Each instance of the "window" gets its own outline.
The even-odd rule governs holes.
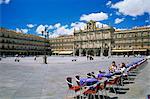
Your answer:
[[[2,47],[3,50],[5,48],[3,44]]]
[[[143,46],[143,42],[141,46],[142,48]]]

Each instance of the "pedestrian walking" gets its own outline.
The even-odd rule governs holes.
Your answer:
[[[34,60],[36,60],[36,56],[34,56]]]

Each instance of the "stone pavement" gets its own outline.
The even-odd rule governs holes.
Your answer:
[[[106,70],[113,60],[118,64],[122,62],[128,63],[139,58],[132,58],[134,57],[127,58],[119,57],[107,58],[95,57],[95,60],[91,61],[87,61],[85,57],[54,57],[54,56],[48,58],[48,64],[43,64],[42,61],[42,57],[38,57],[36,61],[35,62],[33,57],[29,57],[21,58],[21,62],[14,62],[14,58],[12,57],[0,60],[0,99],[64,99],[65,96],[67,91],[67,85],[65,81],[66,77],[70,76],[73,77],[78,74],[82,76],[85,76],[88,72],[102,70]],[[140,73],[139,73],[136,80],[135,79],[135,84],[129,84],[130,90],[128,90],[126,94],[118,95],[111,95],[119,98],[117,99],[141,99],[147,95],[150,91],[150,85],[149,87],[150,80],[149,76],[150,68],[148,65],[150,65],[150,63],[148,63],[142,71],[145,71]],[[71,59],[77,59],[77,61],[72,63]]]
[[[135,80],[129,80],[133,82],[133,83],[128,84],[124,86],[124,88],[128,88],[130,89],[126,91],[127,93],[123,95],[119,94],[121,95],[117,95],[119,96],[118,99],[149,99],[145,97],[147,97],[147,95],[150,95],[150,75],[149,77],[150,71],[150,60],[148,60],[148,62],[143,64],[142,66],[143,66],[140,70],[140,71],[133,74],[137,75],[133,77],[133,76],[130,78],[135,78]]]

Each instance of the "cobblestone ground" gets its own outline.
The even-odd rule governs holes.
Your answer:
[[[131,57],[127,58],[119,57],[108,58],[94,57],[96,58],[92,61],[88,61],[87,62],[86,57],[56,57],[52,56],[54,57],[48,57],[48,64],[43,64],[42,61],[42,57],[38,57],[36,61],[35,62],[33,57],[28,57],[22,58],[21,57],[20,62],[14,62],[14,57],[4,58],[0,61],[0,99],[64,99],[65,96],[67,91],[67,85],[65,81],[66,77],[69,76],[73,77],[78,74],[82,76],[86,75],[88,72],[102,70],[106,70],[113,60],[119,65],[122,61],[123,62],[127,63],[139,59]],[[120,95],[122,94],[117,95],[111,94],[110,95],[118,97],[120,99],[145,99],[146,95],[150,93],[150,78],[149,74],[150,70],[150,63],[146,64],[145,63],[145,68],[142,69],[140,73],[136,76],[135,84],[130,84],[123,86],[131,88],[126,92],[128,93]],[[72,63],[71,59],[77,59],[77,61]]]

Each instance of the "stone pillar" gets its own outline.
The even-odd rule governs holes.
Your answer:
[[[108,56],[111,56],[111,43],[109,43],[109,49]]]
[[[101,51],[100,55],[102,58],[104,50],[103,46],[103,42],[101,45]]]
[[[76,51],[77,50],[73,49],[73,56],[75,56]]]
[[[108,56],[111,56],[111,47],[109,47]]]
[[[101,51],[100,55],[102,58],[103,54],[103,50],[104,50],[101,46]]]
[[[96,49],[92,49],[94,50],[94,55],[95,57],[97,53]]]
[[[82,54],[82,49],[79,49],[79,56],[83,56],[82,55],[81,52]]]
[[[86,57],[88,54],[88,49],[86,49]]]

